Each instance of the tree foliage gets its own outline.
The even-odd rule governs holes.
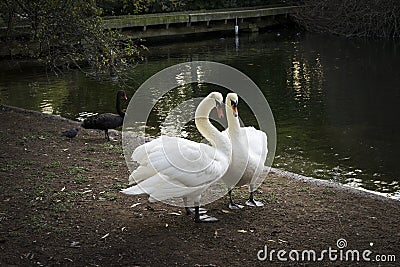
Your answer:
[[[326,32],[349,37],[397,38],[400,37],[400,0],[334,0],[304,0],[305,8],[298,14],[295,17],[299,24],[303,26],[306,30],[325,33]]]
[[[141,59],[142,46],[116,31],[104,29],[102,21],[100,17],[102,10],[97,7],[94,0],[3,0],[0,5],[2,11],[2,17],[7,26],[7,34],[3,42],[12,49],[18,48],[18,53],[23,56],[37,59],[56,71],[62,71],[63,68],[89,66],[93,74],[98,74],[106,72],[117,73]],[[24,28],[25,34],[21,36],[16,25],[29,24],[30,28]]]
[[[211,0],[98,0],[97,5],[103,9],[105,15],[127,15],[155,13],[183,11],[205,9],[209,10],[212,9],[246,7],[276,4],[286,4],[287,1],[281,0],[217,0],[219,1]]]

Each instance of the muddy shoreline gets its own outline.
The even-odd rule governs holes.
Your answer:
[[[346,239],[348,249],[371,250],[373,255],[394,255],[400,261],[400,202],[394,200],[327,181],[317,180],[277,170],[270,172],[255,196],[266,204],[263,208],[247,208],[237,211],[227,210],[227,196],[208,205],[209,213],[218,218],[220,222],[212,224],[196,224],[184,214],[182,208],[159,203],[148,203],[146,196],[126,196],[118,192],[126,187],[129,173],[122,154],[121,135],[118,131],[111,131],[116,142],[105,142],[103,133],[82,129],[72,142],[59,136],[62,131],[76,126],[78,123],[67,119],[12,107],[0,106],[0,120],[2,124],[0,131],[0,246],[1,252],[0,265],[9,266],[57,265],[70,266],[162,266],[166,265],[193,266],[396,266],[396,262],[335,261],[325,258],[319,262],[306,260],[281,262],[276,256],[270,260],[260,261],[256,254],[266,246],[271,250],[309,250],[322,251],[330,247],[337,248],[338,239]],[[234,196],[240,204],[248,197],[247,189],[234,190]]]

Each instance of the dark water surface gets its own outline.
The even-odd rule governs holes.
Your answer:
[[[399,124],[400,104],[400,45],[395,42],[355,40],[310,34],[298,34],[293,32],[240,35],[239,41],[232,37],[217,37],[204,40],[187,38],[183,43],[151,45],[146,62],[129,71],[127,95],[132,96],[141,83],[165,67],[192,60],[206,60],[220,62],[236,68],[246,74],[259,86],[269,103],[274,114],[278,137],[276,156],[274,163],[275,167],[305,175],[326,179],[331,179],[347,184],[385,193],[400,195],[400,128]],[[14,62],[2,62],[0,68],[0,103],[56,114],[73,119],[80,120],[90,115],[103,112],[115,112],[115,97],[116,89],[112,82],[99,83],[78,72],[72,72],[59,77],[35,67],[22,68]],[[162,130],[161,124],[171,108],[181,101],[203,95],[216,89],[213,85],[185,85],[171,92],[156,106],[150,117],[149,132],[156,135]],[[254,117],[243,104],[239,106],[241,117],[247,125],[254,124]],[[196,138],[194,126],[189,124],[185,135]]]

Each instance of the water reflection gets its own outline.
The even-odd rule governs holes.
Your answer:
[[[40,108],[42,113],[51,114],[55,113],[54,112],[52,105],[51,100],[44,99],[42,102],[42,104],[41,102],[39,106]]]

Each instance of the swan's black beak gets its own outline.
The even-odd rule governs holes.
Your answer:
[[[219,119],[222,119],[224,116],[222,105],[219,101],[216,100],[216,104],[217,114]]]
[[[232,100],[231,101],[231,106],[233,113],[234,117],[238,117],[237,102]]]

